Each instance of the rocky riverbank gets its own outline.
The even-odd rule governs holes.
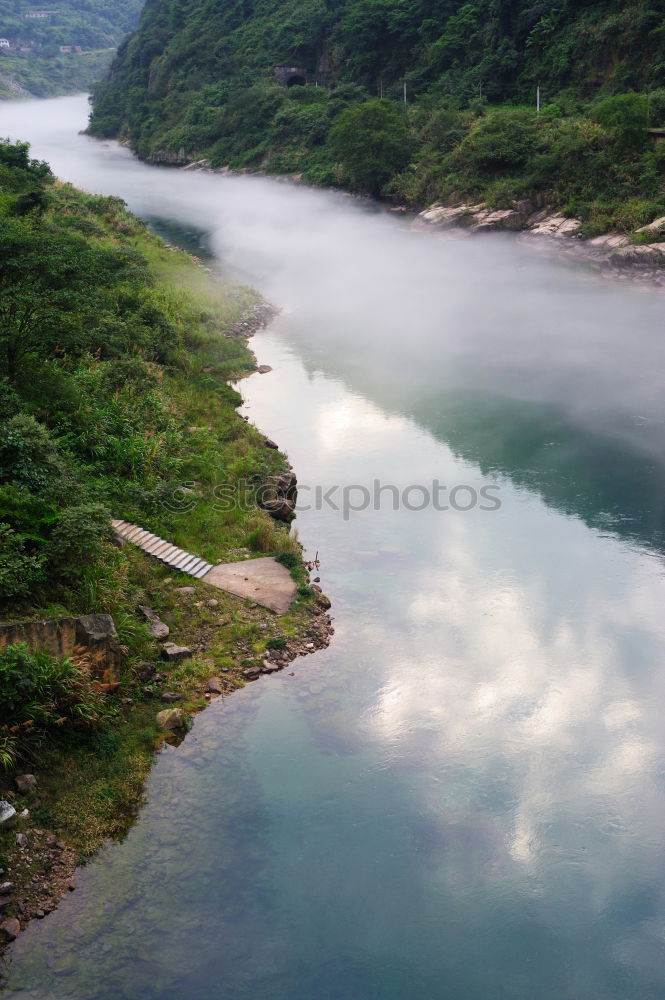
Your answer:
[[[102,693],[118,714],[103,738],[115,749],[106,762],[93,756],[81,761],[56,752],[32,761],[27,774],[17,774],[0,785],[0,956],[31,920],[44,918],[76,884],[76,869],[110,838],[123,835],[140,810],[143,785],[156,751],[165,743],[178,745],[191,727],[194,716],[210,703],[328,646],[334,633],[329,601],[320,588],[319,563],[305,563],[296,541],[278,557],[292,573],[298,594],[288,614],[276,614],[249,599],[241,599],[174,572],[128,544],[121,547],[137,596],[131,628],[146,629],[147,656],[120,669]],[[269,478],[271,484],[288,478],[289,490],[278,509],[261,511],[248,526],[257,540],[244,546],[218,550],[218,562],[249,559],[288,534],[281,521],[291,522],[296,479],[283,459],[273,458],[269,464],[279,470]],[[211,354],[210,365],[200,356],[203,392],[213,393],[204,409],[208,450],[215,433],[226,439],[230,420],[240,423],[246,448],[255,452],[258,467],[267,448],[274,457],[278,446],[247,425],[233,409],[237,402],[215,401],[215,357]],[[262,300],[247,301],[238,291],[242,305],[222,335],[244,341],[243,354],[251,354],[247,340],[274,317],[278,310]],[[206,508],[207,495],[201,482],[189,493],[202,512],[199,546],[209,543]],[[191,401],[191,387],[183,383],[183,423],[198,424],[199,414],[187,412],[187,406],[201,407],[201,401]],[[171,248],[172,252],[213,274],[204,262]],[[197,426],[191,426],[192,448],[202,445]],[[259,366],[254,358],[254,370],[268,375],[269,366]],[[246,364],[234,374],[234,379],[250,373]],[[289,500],[288,518],[282,510]],[[100,800],[96,781],[104,792]]]
[[[508,233],[532,240],[539,239],[543,246],[555,247],[596,262],[604,274],[615,279],[644,281],[659,286],[665,286],[665,243],[657,242],[665,231],[665,218],[659,218],[640,228],[633,236],[623,233],[609,233],[585,239],[582,234],[583,224],[581,220],[565,216],[552,207],[531,199],[524,199],[505,209],[492,209],[482,203],[449,205],[435,203],[417,215],[411,225],[413,231],[442,231],[454,229],[470,234],[494,232]]]

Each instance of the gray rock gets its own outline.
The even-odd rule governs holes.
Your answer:
[[[524,228],[526,221],[526,217],[520,212],[513,209],[490,211],[492,210],[484,210],[479,212],[474,215],[474,220],[471,226],[471,230],[475,232],[490,231],[519,231]]]
[[[16,820],[17,815],[16,810],[10,803],[5,800],[0,800],[0,829],[7,829],[11,827]]]
[[[217,608],[219,605],[219,601],[215,599],[212,599],[207,602],[207,607],[211,609]]]
[[[28,845],[28,840],[27,836],[23,833],[17,833],[16,836],[16,842],[20,849],[25,849]]]
[[[262,672],[266,674],[270,674],[278,671],[282,669],[282,665],[280,663],[269,660],[264,660],[262,666]]]
[[[170,632],[169,628],[149,606],[139,606],[139,610],[148,621],[150,634],[157,639],[162,640],[167,638]]]
[[[182,699],[182,695],[178,693],[174,692],[163,692],[161,698],[162,701],[168,703],[174,703]]]
[[[221,679],[218,677],[212,677],[208,682],[206,690],[210,693],[215,694],[223,694],[223,685]]]
[[[0,931],[4,936],[5,940],[13,941],[20,935],[21,928],[19,921],[14,917],[10,917],[2,922],[0,925]]]
[[[261,668],[257,666],[253,667],[250,667],[243,670],[243,676],[248,680],[254,680],[258,678],[261,672]]]
[[[665,217],[661,217],[636,230],[637,233],[653,232],[655,234],[665,232]]]
[[[77,619],[77,632],[79,636],[87,640],[87,644],[91,644],[109,640],[118,641],[118,636],[113,619],[110,615],[106,614],[97,613],[82,616]]]
[[[4,881],[6,882],[0,883],[0,895],[6,895],[12,891],[13,887],[13,883],[9,881]]]
[[[193,655],[189,648],[179,646],[174,643],[166,643],[162,648],[161,654],[162,658],[170,662],[175,662],[189,658]]]
[[[36,789],[38,784],[36,777],[32,774],[24,774],[16,777],[14,782],[19,793],[26,794]]]
[[[153,622],[149,626],[149,632],[154,638],[161,641],[169,637],[170,631],[169,627],[161,621],[158,620]]]
[[[156,717],[157,725],[164,730],[172,730],[184,728],[185,718],[185,714],[182,709],[166,709],[158,713]]]
[[[257,367],[257,372],[261,374],[269,373],[273,370],[271,366],[267,365],[261,365]]]
[[[278,450],[279,447],[277,443],[276,443],[270,439],[266,438],[264,442],[265,446],[271,449]]]
[[[176,588],[176,592],[185,596],[190,596],[196,594],[195,588],[190,586],[184,586]]]
[[[613,267],[620,268],[632,267],[636,265],[661,268],[665,266],[665,244],[649,244],[638,246],[630,246],[617,250],[610,258],[610,263]]]

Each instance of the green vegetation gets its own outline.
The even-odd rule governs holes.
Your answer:
[[[645,0],[620,5],[616,0],[587,0],[583,5],[564,2],[554,7],[529,0],[340,0],[306,0],[296,5],[280,0],[246,4],[191,0],[184,8],[173,0],[160,0],[145,7],[138,32],[122,44],[109,79],[96,89],[91,131],[94,135],[125,135],[142,157],[176,162],[209,158],[213,167],[254,168],[276,173],[300,174],[310,183],[345,187],[421,206],[438,199],[457,201],[473,197],[500,208],[526,196],[581,216],[589,233],[613,226],[630,229],[665,211],[662,156],[651,148],[646,127],[665,126],[665,16]],[[281,86],[273,70],[283,64],[307,71],[307,86]],[[535,114],[536,86],[543,94],[541,114]],[[409,104],[402,103],[405,82]]]
[[[10,794],[13,768],[36,769],[40,780],[39,795],[26,799],[34,824],[54,828],[83,859],[107,837],[120,834],[132,819],[159,735],[155,720],[163,687],[180,695],[186,713],[202,708],[207,679],[218,673],[227,692],[243,684],[243,668],[261,664],[272,639],[299,636],[312,627],[314,602],[303,597],[282,617],[170,571],[129,544],[118,548],[109,524],[112,516],[132,521],[213,562],[249,558],[254,553],[278,554],[300,582],[305,579],[297,537],[258,508],[221,509],[215,495],[216,486],[264,485],[269,476],[286,470],[285,459],[236,413],[240,398],[228,381],[255,369],[254,359],[237,329],[259,321],[265,310],[255,292],[214,279],[198,262],[151,235],[118,198],[92,196],[55,182],[47,165],[32,159],[26,144],[0,144],[0,616],[16,621],[104,612],[113,616],[125,654],[119,675],[106,685],[82,653],[60,660],[15,646],[0,655],[0,797]],[[169,623],[174,640],[192,647],[194,657],[172,667],[158,661],[158,646],[136,608],[148,604]],[[0,836],[0,852],[24,875],[12,835]],[[177,588],[194,585],[194,597]]]
[[[35,96],[44,97],[86,90],[106,73],[118,44],[126,34],[136,28],[142,0],[66,0],[50,6],[31,3],[27,0],[0,0],[0,36],[8,40],[11,48],[0,48],[0,98],[17,96],[16,84]],[[41,18],[28,16],[37,10],[57,11],[50,16]],[[72,50],[61,53],[61,46]]]
[[[100,721],[106,710],[103,700],[87,670],[67,658],[57,659],[44,652],[32,652],[23,644],[14,644],[0,654],[0,717],[3,721],[0,730],[0,761],[6,770],[20,761],[30,761],[48,745],[57,744],[62,736],[71,740],[72,733],[93,729]]]

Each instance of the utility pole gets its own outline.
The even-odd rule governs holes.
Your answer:
[[[538,115],[540,114],[541,100],[540,86],[537,86],[536,103],[536,110]]]

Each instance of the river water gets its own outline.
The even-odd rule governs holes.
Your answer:
[[[84,98],[2,105],[0,133],[29,140],[61,177],[96,192],[117,194],[158,227],[215,256],[223,270],[254,284],[284,311],[253,343],[259,360],[275,370],[242,383],[246,414],[288,452],[303,487],[297,527],[309,553],[320,552],[322,584],[332,599],[336,630],[332,646],[209,707],[179,749],[160,755],[149,781],[147,804],[124,842],[110,846],[80,874],[80,886],[47,920],[31,924],[14,946],[7,997],[72,1000],[659,1000],[665,994],[665,697],[663,531],[665,405],[662,295],[602,280],[586,266],[501,236],[471,239],[410,233],[405,220],[350,199],[265,179],[224,177],[146,167],[117,145],[86,140]]]

